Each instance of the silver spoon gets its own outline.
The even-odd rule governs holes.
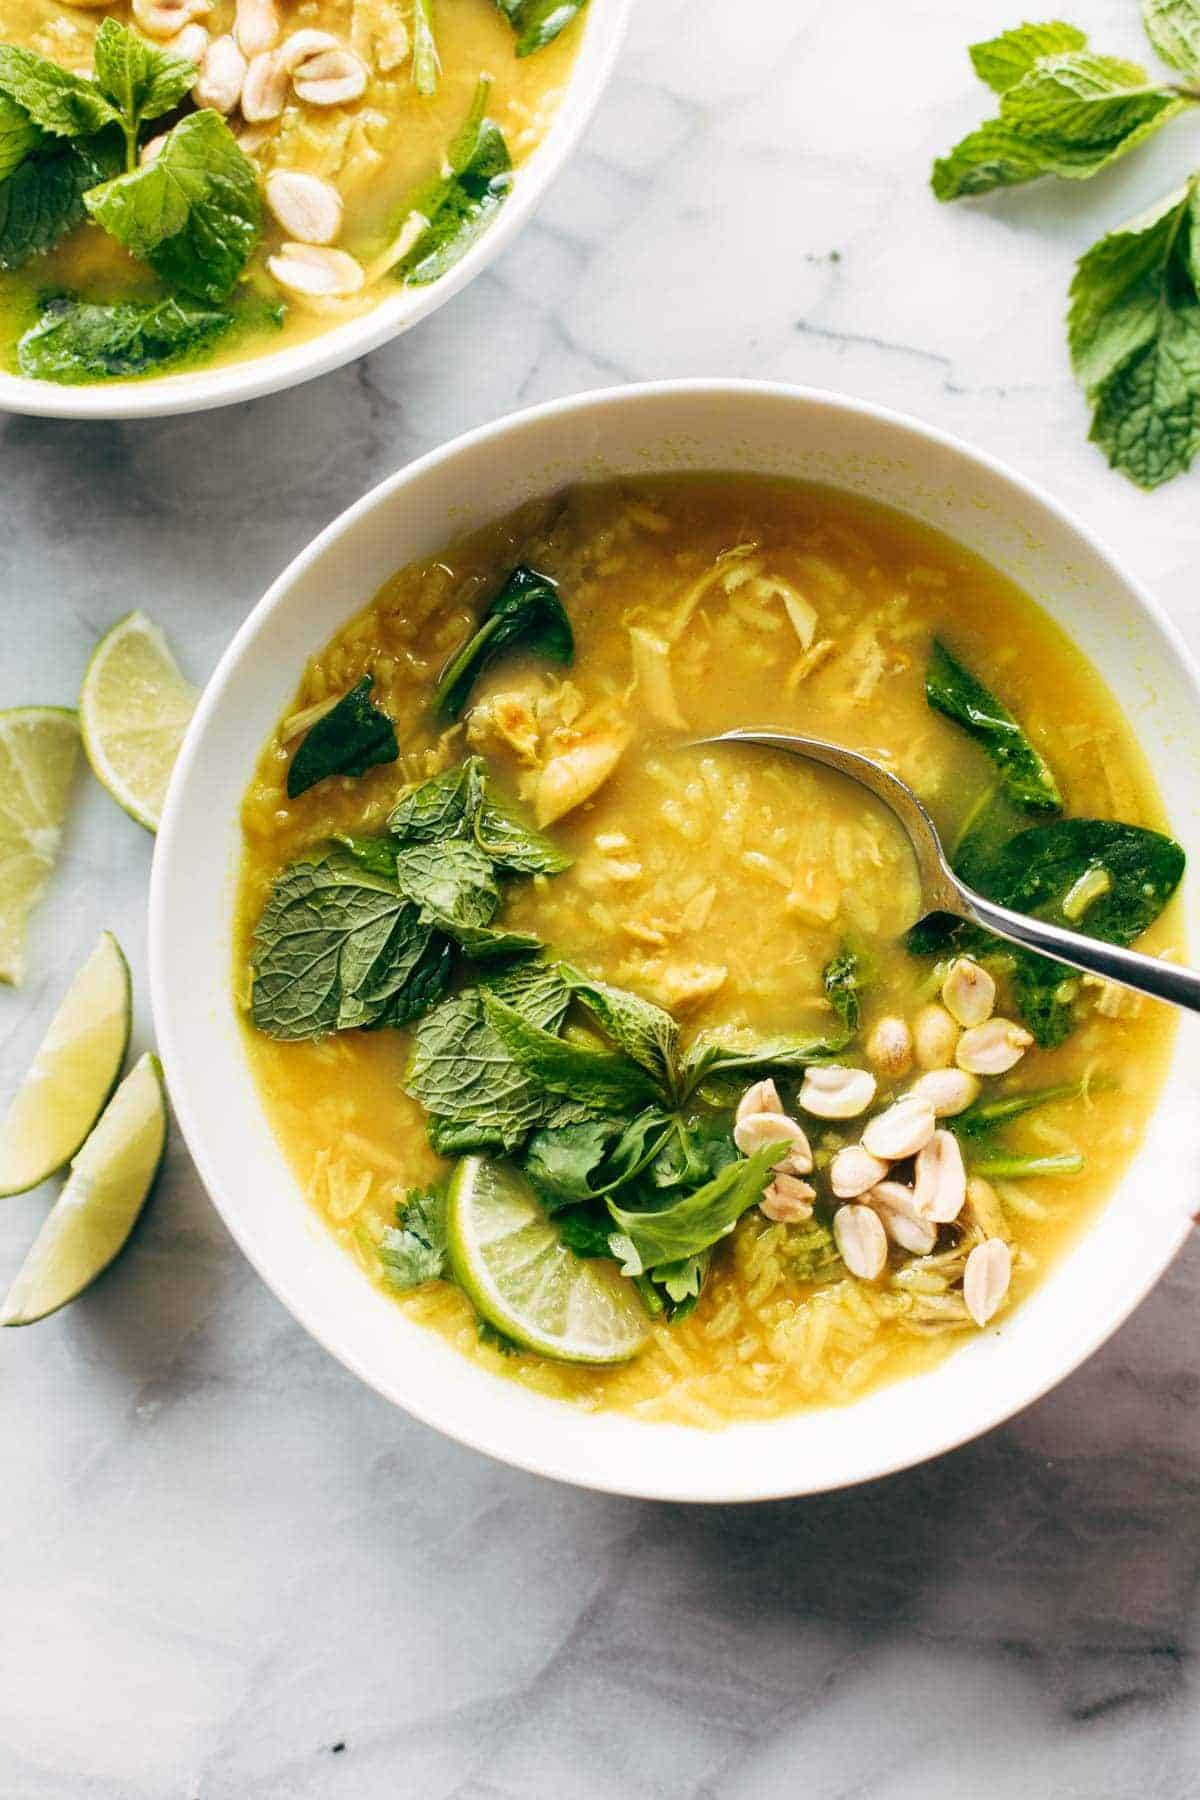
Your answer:
[[[1070,966],[1200,1013],[1200,973],[1165,960],[1123,948],[995,904],[959,879],[950,866],[932,818],[914,792],[889,770],[861,753],[819,739],[767,730],[734,730],[696,743],[753,745],[779,750],[827,766],[865,787],[892,811],[908,836],[916,858],[921,890],[922,914],[940,911],[974,923],[998,936]]]

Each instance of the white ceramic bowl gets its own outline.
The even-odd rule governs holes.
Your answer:
[[[915,1464],[988,1429],[1047,1391],[1107,1338],[1169,1265],[1195,1208],[1200,1127],[1193,1080],[1200,1020],[1185,1019],[1164,1094],[1143,1146],[1103,1214],[1036,1292],[995,1331],[968,1341],[935,1370],[844,1408],[737,1425],[719,1434],[573,1410],[486,1372],[407,1319],[336,1244],[307,1205],[272,1136],[250,1079],[231,994],[231,937],[241,798],[260,749],[295,690],[306,660],[398,567],[560,483],[659,470],[740,469],[817,479],[900,508],[970,546],[1040,599],[1105,675],[1156,768],[1174,830],[1194,855],[1200,848],[1200,788],[1194,779],[1198,677],[1166,618],[1081,527],[1025,482],[974,451],[912,420],[825,393],[752,384],[696,381],[589,394],[525,412],[463,437],[390,478],[340,518],[293,563],[249,616],[206,689],[177,765],[155,854],[150,913],[150,956],[155,1020],[173,1106],[202,1177],[237,1241],[284,1304],[331,1352],[384,1395],[441,1430],[505,1461],[579,1484],[637,1495],[705,1501],[754,1499],[827,1490]],[[1200,880],[1186,883],[1191,940],[1200,942]]]
[[[570,155],[592,115],[613,70],[632,11],[633,0],[590,0],[581,22],[582,37],[565,92],[544,140],[517,171],[511,194],[483,236],[447,275],[427,288],[397,288],[369,312],[301,343],[239,363],[158,377],[69,387],[0,372],[0,410],[52,418],[123,419],[194,413],[279,391],[333,370],[381,346],[436,310],[489,265],[523,228]]]

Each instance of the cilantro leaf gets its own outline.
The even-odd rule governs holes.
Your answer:
[[[556,1222],[561,1241],[578,1256],[589,1259],[610,1258],[613,1254],[609,1239],[613,1233],[613,1223],[607,1213],[586,1207],[575,1207],[560,1216]]]
[[[500,11],[505,15],[517,37],[516,55],[523,58],[539,51],[555,40],[574,20],[582,10],[587,0],[497,0]]]
[[[92,217],[174,288],[211,302],[223,301],[231,292],[260,235],[261,209],[256,172],[223,119],[210,109],[188,116],[172,129],[161,152],[152,162],[116,178],[85,196]]]
[[[512,159],[499,126],[485,114],[492,78],[481,76],[468,118],[450,146],[446,158],[448,172],[415,193],[406,210],[407,216],[426,219],[426,225],[405,256],[396,264],[395,276],[410,285],[425,285],[434,282],[455,265],[481,236],[506,199],[512,184]]]
[[[625,1274],[637,1275],[666,1263],[676,1263],[708,1248],[731,1231],[738,1218],[761,1198],[772,1167],[786,1146],[779,1144],[764,1147],[748,1158],[741,1158],[726,1165],[710,1182],[655,1209],[637,1210],[619,1205],[611,1196],[607,1202],[609,1213],[624,1240]]]
[[[1087,42],[1086,34],[1062,20],[1036,24],[1025,23],[994,38],[970,46],[969,53],[976,75],[998,94],[1003,94],[1030,73],[1043,58],[1060,53],[1085,49]]]
[[[574,638],[569,618],[558,596],[557,584],[549,577],[522,564],[513,570],[488,606],[479,625],[465,645],[455,653],[440,676],[434,698],[434,710],[446,721],[457,719],[465,709],[473,685],[487,667],[500,656],[519,645],[555,663],[569,666],[574,656]]]
[[[360,776],[373,766],[398,760],[399,748],[392,719],[370,701],[373,676],[366,675],[314,724],[300,742],[287,772],[287,794],[294,799],[321,781],[335,775]]]
[[[1121,230],[1107,235],[1081,258],[1072,281],[1068,336],[1075,370],[1094,407],[1090,437],[1105,451],[1109,461],[1142,487],[1155,487],[1187,468],[1200,445],[1200,307],[1196,288],[1200,210],[1196,179]]]
[[[21,374],[66,385],[159,372],[202,344],[209,344],[231,325],[230,314],[168,299],[156,302],[124,302],[107,305],[90,304],[66,295],[46,302],[38,322],[21,336],[16,355]]]
[[[54,136],[68,138],[89,137],[122,120],[119,112],[101,92],[98,85],[25,48],[10,44],[0,44],[0,94],[23,110],[35,125]]]
[[[965,666],[955,659],[940,640],[934,639],[926,672],[925,689],[927,704],[959,726],[978,742],[1000,773],[1005,793],[1017,805],[1031,812],[1053,812],[1060,809],[1063,801],[1051,769],[1012,714]]]
[[[42,143],[44,135],[25,110],[5,94],[0,93],[0,182],[6,180],[22,163],[32,150]]]
[[[86,218],[83,194],[120,168],[116,137],[105,133],[81,148],[49,138],[42,141],[0,185],[0,270],[13,270],[52,247]]]
[[[1200,74],[1200,4],[1195,0],[1142,0],[1142,17],[1147,34],[1158,55],[1172,67],[1189,75]]]
[[[844,945],[838,955],[825,966],[822,977],[824,989],[830,1004],[841,1025],[847,1041],[858,1032],[861,1020],[861,995],[866,982],[866,973],[862,965],[862,960],[855,951]]]
[[[442,1276],[446,1267],[446,1204],[444,1191],[434,1188],[409,1190],[405,1200],[397,1207],[397,1227],[385,1229],[377,1247],[380,1269],[388,1284],[399,1291],[406,1291]]]

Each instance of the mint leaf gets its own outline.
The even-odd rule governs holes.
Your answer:
[[[436,1188],[420,1189],[413,1188],[397,1208],[397,1227],[386,1228],[376,1248],[381,1272],[388,1284],[399,1291],[406,1291],[442,1276],[446,1267],[446,1205],[444,1192]]]
[[[731,1162],[703,1187],[650,1211],[621,1207],[614,1198],[607,1199],[608,1210],[619,1232],[627,1239],[626,1256],[631,1249],[635,1255],[626,1262],[625,1273],[635,1275],[701,1253],[729,1233],[739,1217],[761,1198],[774,1163],[778,1161],[786,1145],[766,1146],[750,1157]]]
[[[421,909],[426,922],[436,923],[451,931],[458,927],[487,926],[497,911],[501,898],[491,862],[471,840],[453,837],[440,843],[402,847],[396,856],[396,880],[401,891]]]
[[[821,1038],[786,1035],[759,1037],[751,1033],[732,1033],[724,1035],[703,1034],[695,1039],[683,1055],[680,1076],[683,1095],[691,1094],[712,1076],[740,1075],[754,1071],[801,1071],[811,1064],[827,1061],[846,1047],[849,1038],[840,1033]]]
[[[397,761],[399,749],[392,720],[369,700],[374,677],[366,675],[344,695],[331,710],[318,719],[302,739],[288,768],[287,785],[288,798],[296,798],[319,782],[334,775],[360,776],[373,766]]]
[[[1008,709],[964,665],[955,659],[941,641],[934,639],[926,672],[925,689],[927,704],[959,726],[979,744],[1000,773],[1005,792],[1015,804],[1031,812],[1053,812],[1062,808],[1062,798],[1051,769]]]
[[[538,1130],[530,1139],[522,1165],[525,1174],[551,1212],[565,1205],[595,1199],[603,1184],[597,1177],[614,1143],[622,1131],[620,1120],[609,1117],[585,1120],[550,1131]],[[605,1230],[611,1230],[611,1222],[604,1215]]]
[[[945,157],[934,162],[931,184],[935,197],[942,202],[987,193],[998,187],[1016,185],[1055,172],[1044,149],[1024,143],[1015,131],[997,120],[987,122],[966,137]]]
[[[1168,89],[1153,86],[1141,66],[1115,58],[1078,50],[1043,59],[1023,78],[1001,96],[1001,119],[1027,138],[1056,145],[1100,146],[1143,136],[1146,127],[1159,125],[1186,105],[1182,98]]]
[[[440,772],[403,797],[389,816],[388,828],[402,844],[427,844],[470,835],[482,798],[481,793],[483,766],[481,758],[473,757],[460,765]]]
[[[112,18],[102,20],[93,46],[95,85],[118,112],[131,139],[143,121],[155,119],[179,104],[197,81],[197,64],[175,53],[152,44]]]
[[[475,838],[481,849],[499,866],[515,873],[560,874],[572,865],[573,858],[555,845],[552,840],[523,819],[518,812],[499,796],[491,782],[486,779],[483,784],[483,798],[474,822]]]
[[[558,1095],[599,1112],[627,1112],[663,1096],[660,1085],[626,1056],[569,1042],[529,1021],[501,997],[484,991],[483,1002],[487,1022],[519,1069],[552,1095]]]
[[[516,53],[519,58],[535,53],[554,41],[573,21],[583,8],[586,0],[497,0],[497,5],[508,20],[517,38]]]
[[[72,138],[92,136],[113,123],[120,123],[120,112],[108,101],[94,83],[25,48],[10,44],[0,44],[0,94],[23,110],[35,124],[54,136]]]
[[[1195,0],[1142,0],[1143,23],[1152,44],[1159,56],[1172,67],[1189,75],[1200,74],[1200,4]]]
[[[18,340],[17,361],[21,374],[66,385],[158,373],[201,345],[208,345],[231,325],[230,315],[171,300],[143,303],[90,304],[68,296],[47,301],[38,322]]]
[[[15,270],[35,255],[49,251],[63,236],[87,218],[83,195],[121,166],[115,137],[105,133],[82,149],[51,139],[44,140],[0,185],[0,270]]]
[[[44,134],[24,109],[4,94],[0,94],[0,182],[6,180],[21,164],[33,149],[42,143]]]
[[[1091,435],[1114,465],[1143,487],[1154,487],[1186,469],[1200,444],[1200,310],[1196,290],[1198,211],[1196,179],[1150,212],[1101,240],[1079,261],[1072,285],[1068,327],[1073,364],[1094,406]]]
[[[557,584],[549,577],[521,564],[510,573],[500,590],[490,602],[475,633],[451,659],[439,679],[434,698],[434,709],[444,721],[458,718],[467,705],[474,682],[494,660],[518,646],[559,665],[570,665],[575,651],[571,624],[558,596]]]
[[[448,172],[417,192],[405,210],[407,218],[418,214],[429,222],[395,270],[396,276],[410,285],[426,285],[440,278],[464,256],[490,223],[506,199],[512,183],[512,161],[499,126],[485,114],[492,79],[486,75],[480,79],[468,118],[449,148],[446,160]]]
[[[668,1012],[633,993],[590,978],[570,965],[560,964],[559,969],[573,996],[596,1017],[605,1033],[619,1049],[649,1072],[666,1093],[674,1090],[679,1027]]]
[[[1086,33],[1061,20],[1037,24],[1025,23],[994,38],[970,46],[969,54],[977,76],[996,92],[1002,94],[1030,73],[1043,58],[1063,52],[1083,50],[1087,43]]]
[[[188,116],[172,129],[161,152],[152,162],[114,179],[85,196],[90,215],[173,288],[214,303],[229,297],[259,237],[261,209],[255,168],[240,149],[224,120],[214,111],[204,110]]]

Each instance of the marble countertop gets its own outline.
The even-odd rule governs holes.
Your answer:
[[[167,1173],[132,1251],[81,1304],[0,1344],[0,1787],[6,1800],[449,1800],[769,1800],[802,1792],[831,1800],[1006,1800],[1040,1795],[1181,1800],[1200,1791],[1200,1730],[1193,1653],[1200,1614],[1200,1245],[1188,1250],[1128,1326],[1086,1368],[1016,1422],[933,1465],[843,1496],[747,1509],[684,1509],[573,1492],[491,1464],[389,1408],[310,1342],[242,1261],[174,1138]],[[71,701],[94,637],[124,609],[142,604],[163,622],[191,676],[203,680],[252,601],[313,532],[394,467],[464,429],[527,402],[599,385],[678,375],[733,374],[815,383],[909,410],[1013,462],[1081,515],[1158,594],[1200,653],[1195,547],[1200,472],[1147,497],[1110,472],[1086,442],[1086,416],[1066,362],[1061,316],[1073,256],[1200,163],[1200,127],[1188,120],[1087,188],[1024,190],[975,207],[938,209],[925,186],[929,160],[983,114],[963,46],[1020,18],[1017,0],[755,0],[643,0],[608,98],[536,221],[488,274],[414,332],[356,365],[276,398],[188,419],[116,425],[0,420],[5,556],[0,704]],[[25,1064],[68,968],[107,924],[134,953],[138,1044],[148,1041],[143,945],[150,840],[88,783],[61,873],[36,925],[27,988],[0,997],[0,1092]],[[1135,0],[1073,0],[1067,10],[1105,47],[1140,55]],[[0,1280],[14,1271],[45,1209],[39,1194],[0,1208]]]

